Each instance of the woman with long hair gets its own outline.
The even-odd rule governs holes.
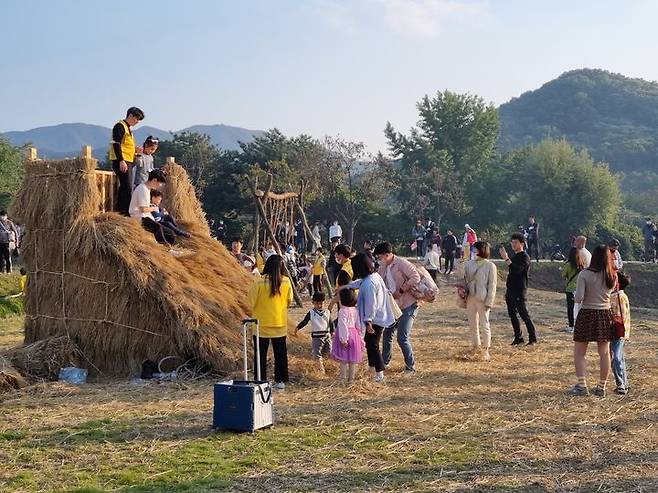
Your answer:
[[[568,259],[561,271],[561,277],[566,281],[565,289],[567,304],[567,308],[568,326],[565,330],[566,332],[573,333],[575,320],[574,313],[574,297],[576,289],[577,279],[579,274],[584,268],[584,263],[581,257],[578,253],[578,248],[572,247],[569,252]]]
[[[468,261],[464,266],[464,277],[465,283],[468,288],[468,296],[466,302],[467,315],[471,332],[471,342],[473,353],[476,354],[483,349],[482,358],[485,362],[490,360],[491,332],[490,328],[489,315],[495,299],[497,284],[497,267],[489,260],[491,249],[489,243],[481,241],[476,241],[473,246],[476,252],[476,259]],[[480,337],[480,328],[482,328],[483,338]]]
[[[261,376],[262,381],[267,379],[267,353],[271,341],[274,357],[274,372],[275,388],[281,390],[285,389],[285,384],[289,381],[288,370],[287,345],[286,341],[287,333],[287,310],[293,298],[292,284],[285,274],[284,259],[280,255],[274,254],[267,258],[260,278],[256,279],[249,292],[248,297],[252,313],[252,317],[258,320],[260,325],[260,334],[258,340],[253,335],[254,345],[259,343]]]
[[[371,257],[365,253],[361,253],[352,258],[353,277],[356,281],[346,286],[353,288],[359,288],[357,303],[357,308],[360,322],[365,333],[364,339],[369,366],[375,371],[375,382],[383,382],[385,367],[380,346],[383,329],[389,327],[395,323],[395,318],[392,307],[392,298],[383,279],[376,271]]]
[[[609,348],[613,333],[613,316],[611,308],[611,294],[617,283],[617,277],[611,266],[609,258],[609,249],[604,245],[598,245],[594,251],[588,268],[580,272],[578,276],[576,291],[574,298],[575,303],[581,305],[575,321],[574,338],[574,358],[577,380],[576,385],[570,390],[570,394],[576,396],[589,395],[586,379],[586,361],[585,356],[589,342],[596,342],[598,348],[600,372],[599,381],[592,394],[602,397],[606,396],[606,385],[611,367]]]

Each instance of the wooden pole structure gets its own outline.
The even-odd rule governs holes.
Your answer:
[[[265,225],[265,230],[277,253],[279,255],[283,257],[281,249],[271,228],[269,223],[267,221],[263,204],[260,197],[258,196],[257,189],[252,181],[245,174],[245,178],[250,188],[257,206],[260,215],[263,217]],[[290,279],[294,298],[297,306],[301,308],[303,304],[300,296],[287,265],[284,260],[284,267],[286,274]],[[270,185],[269,189],[271,186],[272,176],[270,175],[269,179]]]
[[[81,151],[81,157],[87,159],[92,159],[92,147],[89,145],[83,145]]]
[[[28,147],[26,151],[26,159],[29,161],[35,161],[38,159],[38,155],[37,148],[35,147]]]

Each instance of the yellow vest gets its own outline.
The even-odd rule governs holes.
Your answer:
[[[120,143],[123,160],[130,163],[134,162],[135,154],[135,143],[133,135],[129,127],[125,121],[121,120],[122,121],[117,122],[124,126],[125,133]],[[114,141],[110,141],[109,154],[110,160],[116,160],[118,159],[115,152],[113,147]]]

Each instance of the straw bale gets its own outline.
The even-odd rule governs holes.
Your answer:
[[[23,247],[24,258],[29,272],[26,299],[25,343],[29,344],[53,337],[65,336],[76,344],[90,365],[90,370],[97,369],[107,375],[126,375],[137,372],[145,359],[157,361],[167,356],[200,360],[220,372],[231,372],[237,368],[241,351],[240,322],[247,315],[246,294],[252,279],[222,244],[211,238],[205,216],[184,169],[177,165],[167,165],[168,209],[193,236],[182,240],[180,247],[192,253],[184,257],[176,258],[135,220],[118,214],[100,212],[101,198],[93,171],[96,161],[79,158],[65,161],[27,163],[24,181],[13,206],[13,215],[26,225],[29,232]]]

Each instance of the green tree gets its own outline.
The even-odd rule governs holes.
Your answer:
[[[521,220],[525,220],[528,214],[533,213],[537,215],[544,228],[553,233],[556,239],[563,240],[576,233],[594,235],[598,226],[612,227],[619,217],[621,198],[618,178],[612,174],[606,165],[594,162],[586,151],[577,151],[565,140],[545,140],[528,150],[519,173],[517,182],[510,182],[510,190],[519,190],[510,204],[510,214],[514,213]]]
[[[11,145],[9,141],[0,136],[0,208],[4,209],[8,208],[12,198],[20,186],[23,177],[24,171],[22,163],[22,148]]]
[[[498,134],[498,118],[496,109],[477,96],[456,94],[449,91],[439,92],[433,99],[426,95],[417,105],[419,115],[418,128],[412,128],[408,136],[397,132],[388,121],[385,131],[391,153],[399,162],[398,173],[396,180],[399,198],[413,214],[431,213],[438,224],[447,214],[462,215],[470,213],[474,205],[473,186],[490,163],[495,153],[495,146]]]

